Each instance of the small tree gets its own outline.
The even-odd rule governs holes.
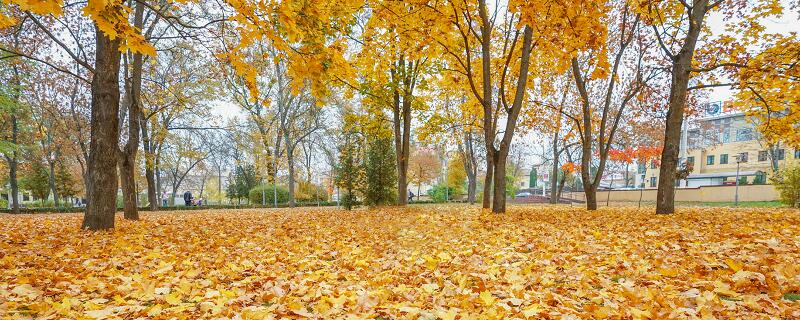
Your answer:
[[[421,187],[423,184],[430,183],[440,176],[441,167],[441,163],[435,153],[430,149],[418,149],[412,156],[409,163],[409,171],[410,181],[417,186],[417,194],[420,194]]]
[[[775,176],[770,179],[779,193],[781,202],[792,207],[800,207],[800,165],[795,163],[796,164],[787,164],[784,168],[779,170]]]
[[[74,197],[78,195],[78,184],[80,183],[69,171],[66,165],[62,161],[58,167],[56,171],[56,189],[60,197]]]
[[[248,198],[250,190],[254,188],[257,184],[255,168],[252,164],[237,166],[233,175],[229,177],[228,187],[226,189],[226,196],[230,199],[235,199],[239,200]]]
[[[343,193],[340,198],[341,204],[346,210],[351,210],[357,201],[357,197],[356,193],[362,188],[365,174],[364,165],[361,159],[361,149],[359,136],[354,131],[349,131],[344,134],[344,138],[339,146],[339,159],[335,169],[336,173],[335,180],[336,186],[341,189]]]
[[[396,162],[394,149],[390,138],[379,137],[377,138],[371,138],[368,143],[367,154],[365,166],[366,182],[364,196],[365,205],[373,206],[386,205],[393,204],[396,200]]]
[[[22,179],[20,179],[20,185],[22,189],[30,191],[34,196],[38,198],[43,202],[48,196],[50,192],[49,179],[49,173],[46,167],[42,164],[38,162],[33,162],[28,170],[25,170]]]

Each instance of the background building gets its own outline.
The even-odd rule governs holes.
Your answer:
[[[737,173],[737,158],[739,167],[740,184],[762,184],[767,182],[767,174],[772,172],[774,156],[774,165],[780,165],[788,159],[800,158],[800,152],[777,146],[769,147],[761,140],[754,124],[742,113],[728,108],[721,102],[711,102],[700,108],[695,116],[690,116],[684,123],[681,139],[679,164],[688,164],[692,169],[687,179],[679,181],[679,187],[694,187],[716,185],[735,184]],[[640,162],[637,173],[637,186],[644,184],[644,188],[657,188],[659,176],[659,159],[646,164]]]

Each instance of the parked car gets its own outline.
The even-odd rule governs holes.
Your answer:
[[[526,192],[521,192],[516,194],[516,197],[528,197],[532,195],[530,192],[524,191]]]

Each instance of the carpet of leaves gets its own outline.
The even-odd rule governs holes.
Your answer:
[[[379,209],[348,212],[330,209],[244,210],[144,213],[141,222],[118,220],[116,230],[96,233],[79,231],[81,215],[0,215],[0,315],[4,318],[128,318],[238,318],[242,319],[299,318],[548,319],[654,319],[679,318],[800,319],[800,212],[786,209],[754,209],[686,208],[673,215],[654,215],[652,209],[616,208],[587,212],[576,207],[511,207],[508,214],[496,215],[465,206],[415,206],[405,209]]]

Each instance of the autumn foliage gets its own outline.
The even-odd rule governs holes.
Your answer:
[[[543,318],[650,319],[685,318],[750,319],[800,317],[797,295],[800,291],[799,248],[800,213],[788,210],[681,209],[676,215],[658,216],[645,209],[617,208],[590,212],[574,207],[510,207],[508,215],[487,214],[466,205],[353,211],[330,210],[169,212],[143,215],[140,222],[119,219],[115,230],[95,233],[75,231],[80,215],[6,216],[0,222],[0,313],[11,318],[243,318],[422,318],[458,319]]]

